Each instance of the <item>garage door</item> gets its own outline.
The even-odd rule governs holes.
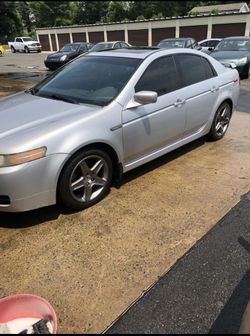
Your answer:
[[[231,23],[229,24],[214,24],[212,27],[212,37],[214,38],[218,37],[219,38],[223,38],[233,36],[244,36],[245,34],[245,29],[246,23]]]
[[[185,37],[190,37],[195,39],[198,41],[202,40],[207,38],[207,30],[208,26],[206,25],[201,25],[199,26],[190,26],[180,27],[180,34],[179,36],[184,38]]]
[[[152,42],[153,46],[157,45],[160,41],[166,38],[174,38],[175,36],[175,27],[170,27],[168,28],[158,28],[152,29]]]
[[[145,29],[141,30],[128,30],[128,38],[129,42],[131,45],[140,46],[148,46],[148,29]]]
[[[50,51],[49,37],[48,34],[43,34],[45,35],[39,35],[39,39],[42,46],[42,50],[45,51]]]
[[[82,33],[72,33],[73,42],[86,42],[86,33],[84,32],[80,32]]]
[[[124,30],[118,30],[116,31],[107,31],[107,37],[108,41],[125,41],[125,34]]]
[[[65,34],[58,34],[58,36],[59,48],[61,49],[65,44],[70,43],[70,35],[67,33],[63,33]]]
[[[104,40],[104,32],[89,32],[89,42],[94,43],[103,42]]]

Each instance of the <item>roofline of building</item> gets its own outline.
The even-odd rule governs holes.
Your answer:
[[[105,23],[99,23],[93,24],[77,25],[63,26],[51,27],[47,27],[35,28],[35,31],[40,30],[47,30],[54,29],[52,30],[66,28],[78,28],[91,27],[104,26],[120,24],[138,23],[145,22],[167,21],[171,20],[182,19],[193,19],[199,17],[199,18],[204,17],[214,17],[218,16],[235,15],[246,15],[250,14],[250,11],[241,13],[237,12],[228,12],[216,14],[210,14],[212,13],[206,14],[200,14],[193,16],[178,16],[168,17],[157,19],[134,20],[128,21],[124,21]]]

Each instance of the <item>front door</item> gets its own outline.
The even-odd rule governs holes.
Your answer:
[[[122,117],[124,153],[125,164],[131,163],[137,159],[142,158],[155,152],[160,149],[165,147],[182,137],[185,129],[186,115],[186,107],[183,99],[184,91],[178,87],[177,71],[172,56],[164,56],[152,62],[139,80],[135,87],[135,92],[144,91],[154,91],[158,93],[158,99],[156,103],[125,109]]]

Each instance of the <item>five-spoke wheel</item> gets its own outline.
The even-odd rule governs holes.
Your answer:
[[[108,155],[103,151],[96,149],[89,149],[79,153],[70,160],[66,165],[61,175],[58,190],[58,197],[66,207],[76,210],[80,210],[91,206],[99,201],[106,196],[110,186],[112,174],[112,163]]]

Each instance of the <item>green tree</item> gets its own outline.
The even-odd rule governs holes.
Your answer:
[[[122,21],[126,18],[128,11],[128,7],[127,7],[125,2],[123,1],[110,1],[108,5],[107,13],[106,17],[106,21],[109,22],[113,22]]]
[[[30,3],[27,1],[17,1],[16,3],[16,7],[21,19],[23,27],[29,32],[27,33],[31,33],[33,28],[33,25],[31,17],[31,12]]]
[[[72,24],[72,22],[76,8],[75,3],[71,1],[31,1],[30,4],[31,10],[34,17],[36,27],[63,26]]]
[[[0,43],[6,44],[9,41],[13,40],[15,36],[22,35],[22,26],[21,21],[16,9],[16,3],[13,1],[1,1],[0,4]]]
[[[75,15],[73,19],[73,23],[76,24],[94,24],[98,22],[105,22],[105,18],[107,17],[109,2],[110,1],[80,1],[76,3],[77,9]]]

